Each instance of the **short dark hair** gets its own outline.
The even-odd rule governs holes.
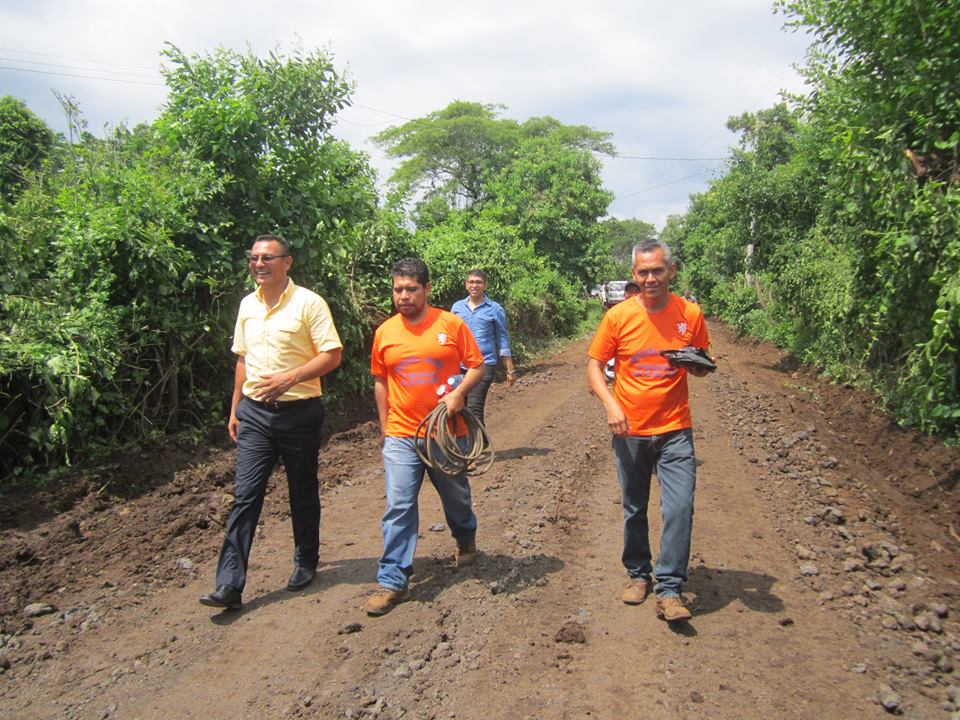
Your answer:
[[[641,290],[640,284],[632,280],[626,283],[624,287],[625,292],[632,290],[638,292]]]
[[[258,242],[277,242],[282,246],[284,254],[290,255],[290,247],[288,241],[280,235],[274,234],[262,234],[255,238],[252,244],[256,244]]]
[[[418,258],[409,257],[400,260],[395,263],[392,268],[392,277],[412,277],[416,279],[419,284],[424,286],[429,284],[429,271],[424,261]]]
[[[478,277],[486,283],[488,279],[486,272],[480,269],[476,268],[470,270],[466,275],[466,279],[469,279],[471,277]]]

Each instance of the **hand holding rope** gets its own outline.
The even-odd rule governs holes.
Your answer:
[[[463,407],[459,414],[467,428],[467,448],[464,452],[458,444],[455,431],[456,425],[456,415],[449,415],[446,403],[442,402],[421,421],[415,437],[424,439],[423,449],[416,443],[417,454],[427,466],[453,476],[465,473],[478,476],[490,469],[494,460],[494,454],[487,431],[477,418],[467,407]]]

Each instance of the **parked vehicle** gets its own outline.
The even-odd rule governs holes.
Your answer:
[[[605,293],[603,297],[603,304],[608,308],[617,304],[625,299],[625,287],[629,281],[625,280],[619,280],[615,281],[608,281],[605,285]]]

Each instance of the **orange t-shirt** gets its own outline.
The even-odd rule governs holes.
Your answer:
[[[483,357],[472,334],[464,321],[450,312],[429,306],[426,315],[418,325],[410,325],[400,313],[388,319],[376,330],[371,356],[371,374],[386,379],[388,411],[385,435],[396,437],[414,437],[420,423],[438,404],[437,388],[450,377],[461,373],[461,367],[474,368],[483,364]]]
[[[692,421],[688,400],[687,371],[671,367],[659,351],[677,349],[689,345],[705,349],[709,344],[707,329],[700,306],[671,293],[668,305],[659,313],[649,313],[638,298],[631,298],[611,308],[603,317],[588,351],[588,356],[605,364],[612,356],[617,359],[613,393],[628,419],[630,435],[656,435],[691,427]]]

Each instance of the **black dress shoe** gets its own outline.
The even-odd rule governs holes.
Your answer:
[[[314,580],[316,573],[315,569],[297,565],[287,583],[287,590],[292,591],[298,591],[309,585]]]
[[[242,607],[241,596],[241,592],[228,585],[222,585],[217,587],[215,591],[209,594],[200,597],[199,601],[202,605],[233,610],[237,610]]]

